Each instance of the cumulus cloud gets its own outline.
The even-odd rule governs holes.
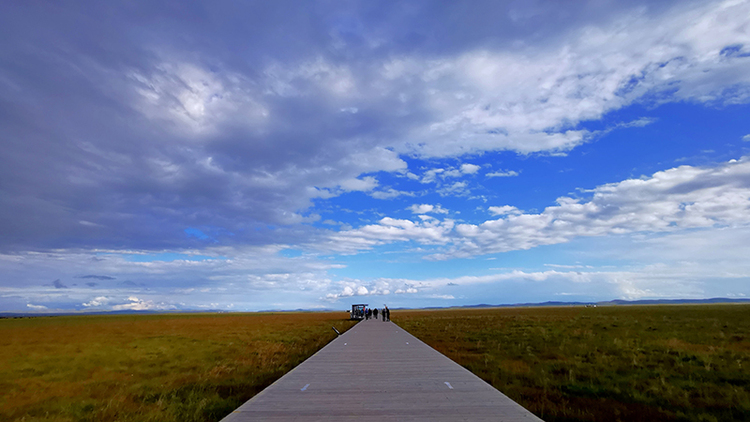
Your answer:
[[[453,220],[449,219],[442,221],[435,219],[427,219],[417,222],[409,220],[385,217],[376,224],[367,225],[354,229],[341,231],[330,235],[329,240],[325,243],[318,244],[317,246],[335,251],[346,253],[353,253],[357,251],[371,248],[377,245],[401,241],[413,240],[425,244],[444,244],[449,241],[448,236],[455,224]]]
[[[128,297],[128,298],[126,303],[112,306],[112,310],[131,310],[135,311],[152,310],[164,310],[175,309],[176,306],[162,302],[157,303],[151,300],[143,300],[134,296]]]
[[[440,287],[440,282],[436,283],[431,280],[423,280],[425,281],[407,279],[385,278],[379,278],[372,280],[347,280],[336,282],[334,285],[338,287],[335,291],[326,295],[325,299],[329,301],[335,301],[344,298],[355,296],[387,296],[392,294],[397,295],[408,295],[412,297],[450,299],[454,299],[453,295],[431,293],[436,287]],[[420,293],[425,293],[422,295],[417,295]]]
[[[430,213],[443,214],[447,214],[449,211],[441,207],[441,205],[421,204],[413,204],[408,208],[412,213],[417,214],[425,214]]]
[[[346,281],[338,282],[338,291],[334,293],[327,293],[324,299],[330,301],[335,301],[341,298],[344,298],[356,296],[367,296],[375,294],[381,294],[371,285],[369,289],[359,280],[352,281]]]
[[[26,305],[29,308],[35,310],[45,310],[49,308],[43,305],[35,305],[30,303]]]
[[[507,205],[502,206],[492,206],[488,207],[488,211],[494,215],[514,215],[521,214],[521,211],[517,208],[513,206]]]
[[[461,165],[460,169],[461,173],[466,174],[473,174],[477,173],[480,169],[481,167],[477,165],[466,163],[465,163]]]
[[[82,304],[85,307],[99,307],[105,305],[106,305],[110,302],[110,298],[104,296],[100,296]]]
[[[453,220],[426,219],[420,222],[387,217],[373,224],[331,235],[339,247],[368,248],[378,244],[408,240],[433,245],[451,245],[450,250],[432,255],[434,260],[527,249],[543,245],[563,243],[577,237],[640,232],[672,232],[689,229],[750,224],[750,159],[742,158],[711,167],[682,166],[658,172],[650,176],[603,185],[588,191],[591,196],[588,200],[561,196],[554,205],[537,214],[524,213],[510,205],[488,207],[490,212],[503,218],[476,224],[455,224]],[[430,205],[423,204],[410,207],[414,213],[431,211]]]
[[[750,142],[750,134],[744,136],[743,135],[742,140],[746,142]]]
[[[467,195],[471,191],[468,187],[468,183],[464,181],[459,182],[455,182],[437,189],[436,191],[439,195],[444,196],[463,196]]]
[[[638,232],[668,232],[685,229],[750,223],[750,159],[744,158],[713,167],[699,167],[683,166],[656,173],[652,176],[599,186],[591,191],[592,197],[588,201],[567,197],[557,198],[558,205],[549,207],[539,214],[515,214],[499,220],[490,220],[478,225],[466,224],[456,225],[455,230],[458,237],[455,254],[464,256],[476,253],[489,253],[532,248],[536,246],[566,242],[575,237]]]
[[[424,184],[433,183],[441,184],[440,181],[446,181],[447,179],[460,177],[466,175],[476,174],[481,168],[480,166],[467,163],[465,163],[458,167],[434,168],[425,171],[419,181]]]
[[[445,172],[446,170],[442,168],[436,168],[425,171],[420,181],[422,183],[433,183],[437,181],[439,175]],[[458,175],[457,171],[455,174]]]

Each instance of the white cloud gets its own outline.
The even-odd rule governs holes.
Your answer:
[[[444,259],[528,249],[540,246],[567,242],[575,237],[612,235],[642,232],[676,232],[681,230],[722,226],[738,226],[750,224],[750,159],[745,158],[710,167],[682,166],[655,173],[651,176],[603,185],[590,190],[591,198],[587,200],[565,197],[557,198],[557,205],[548,207],[540,214],[527,214],[510,205],[487,209],[502,218],[477,224],[454,224],[453,220],[440,221],[432,218],[417,222],[386,217],[378,223],[331,235],[331,242],[340,250],[366,249],[378,244],[403,241],[415,241],[425,244],[450,246],[449,250],[431,255],[431,259]],[[410,207],[413,212],[429,212],[429,203]]]
[[[160,302],[156,303],[151,300],[143,300],[133,296],[127,298],[128,303],[117,305],[112,306],[112,310],[132,310],[136,311],[143,310],[165,310],[173,309],[177,308],[173,305],[168,304],[164,302]]]
[[[408,208],[412,213],[419,214],[425,214],[432,211],[435,207],[433,205],[425,204],[414,204]]]
[[[110,299],[104,296],[100,296],[93,299],[88,302],[81,304],[85,307],[98,307],[103,306],[109,303]]]
[[[369,289],[358,280],[346,281],[339,282],[340,290],[336,293],[329,293],[325,295],[325,299],[329,301],[335,301],[341,298],[357,296],[366,296],[388,294],[389,292],[384,293],[383,290],[374,285],[370,285]]]
[[[750,160],[744,158],[710,168],[683,166],[659,172],[648,178],[632,179],[597,187],[592,192],[592,198],[588,201],[565,197],[557,198],[558,205],[549,207],[539,214],[517,214],[498,220],[491,220],[478,225],[462,224],[455,226],[458,246],[453,253],[462,256],[531,248],[542,245],[566,242],[574,237],[639,232],[670,232],[686,229],[750,223]]]
[[[369,149],[353,153],[340,160],[339,165],[349,167],[356,167],[360,173],[367,173],[379,171],[394,172],[406,171],[407,167],[406,162],[399,158],[397,153],[388,149],[379,147]]]
[[[519,173],[515,171],[511,170],[505,170],[507,171],[500,170],[500,171],[488,173],[487,172],[486,177],[492,178],[495,177],[514,177],[519,175]]]
[[[32,252],[0,255],[0,271],[1,277],[0,296],[11,295],[25,298],[23,303],[14,305],[16,309],[25,308],[27,303],[42,302],[50,308],[61,309],[141,309],[193,308],[206,303],[235,303],[235,308],[246,310],[264,310],[271,297],[280,295],[305,308],[330,290],[331,279],[327,274],[328,270],[344,268],[341,263],[319,258],[306,253],[291,259],[279,253],[290,245],[274,245],[261,247],[238,246],[234,247],[212,246],[202,250],[184,251],[164,251],[168,254],[180,254],[177,258],[148,262],[139,262],[150,255],[139,250],[125,255],[121,251],[103,250],[89,252],[60,250],[43,253]],[[107,274],[116,279],[100,283],[92,296],[92,287],[71,285],[68,289],[56,289],[48,284],[35,286],[28,284],[28,279],[50,279],[53,274],[70,280],[84,274]],[[249,297],[238,303],[237,297]],[[127,300],[128,295],[137,300]]]
[[[742,140],[746,142],[750,142],[750,134],[748,134],[744,136],[743,135]]]
[[[642,117],[627,123],[622,123],[616,126],[625,128],[630,127],[644,127],[653,123],[658,119],[646,117]]]
[[[465,163],[461,165],[460,169],[461,173],[466,174],[473,174],[477,173],[480,169],[481,167],[477,165],[466,163]]]
[[[468,194],[469,190],[467,187],[468,183],[464,181],[460,182],[456,182],[450,185],[437,189],[436,192],[442,196],[460,196]]]
[[[414,294],[419,292],[419,290],[415,288],[410,288],[401,289],[397,289],[395,292],[395,294]]]
[[[368,176],[361,179],[354,178],[341,181],[339,186],[345,191],[369,191],[373,189],[379,185],[377,181],[374,177]]]
[[[434,183],[441,179],[455,178],[460,176],[474,174],[478,172],[481,168],[480,166],[468,163],[464,163],[460,167],[436,168],[430,169],[424,172],[421,179],[421,183]]]
[[[429,183],[433,183],[437,180],[437,176],[445,172],[445,169],[439,168],[435,168],[437,169],[431,169],[425,172],[424,173],[420,181],[420,182],[424,184]]]
[[[517,215],[523,213],[519,209],[513,206],[507,205],[502,206],[489,206],[488,211],[494,215]]]
[[[452,278],[431,278],[419,280],[405,279],[380,279],[379,282],[403,285],[419,285],[424,297],[435,298],[454,295],[444,293],[443,289],[459,288],[463,295],[481,291],[481,297],[495,297],[496,303],[511,303],[521,301],[543,301],[556,295],[579,296],[576,300],[645,299],[668,298],[700,298],[721,296],[726,288],[732,289],[731,294],[738,296],[747,292],[746,280],[750,279],[750,266],[740,260],[733,263],[742,263],[741,268],[735,268],[739,273],[725,274],[720,271],[721,265],[706,265],[702,262],[687,265],[683,260],[637,266],[628,266],[628,270],[595,268],[587,266],[571,271],[550,270],[544,271],[533,271],[515,270],[480,276],[469,275]],[[657,245],[647,246],[653,259],[659,255]],[[502,291],[502,295],[494,296],[487,293],[494,290]],[[395,293],[405,293],[406,289],[402,288]],[[690,258],[701,255],[687,254]]]
[[[644,9],[630,11],[613,20],[574,30],[556,44],[505,51],[480,50],[464,52],[458,56],[431,61],[407,57],[394,60],[402,70],[401,77],[416,77],[426,81],[431,101],[428,105],[434,114],[443,118],[411,131],[409,150],[424,156],[451,156],[487,150],[512,150],[522,153],[549,151],[564,152],[590,139],[593,133],[575,129],[577,122],[598,119],[606,113],[647,97],[664,101],[685,100],[703,102],[746,102],[750,96],[750,62],[739,54],[721,54],[728,45],[750,45],[750,34],[745,17],[750,15],[750,3],[730,0],[717,3],[686,3],[661,14],[647,14]],[[650,121],[641,119],[623,126],[642,126]]]
[[[431,295],[425,296],[429,298],[439,299],[443,299],[448,300],[454,299],[456,298],[452,295],[442,294],[444,295],[438,294],[433,294]]]
[[[410,220],[396,219],[388,217],[382,219],[376,224],[365,225],[359,228],[332,233],[326,243],[318,243],[314,247],[345,253],[354,253],[360,250],[369,249],[377,245],[401,241],[413,240],[425,244],[445,244],[449,240],[447,236],[453,228],[454,224],[453,220],[447,219],[442,221],[432,218],[416,222]]]
[[[36,310],[45,310],[49,308],[43,305],[36,305],[29,303],[26,306],[29,308]]]
[[[419,180],[420,178],[419,176],[411,172],[406,172],[405,175],[408,179],[415,180]]]
[[[408,208],[412,213],[417,214],[435,213],[438,214],[447,214],[449,211],[441,207],[441,205],[419,204],[413,204]]]

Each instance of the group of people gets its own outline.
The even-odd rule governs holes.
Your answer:
[[[366,321],[372,318],[378,320],[378,314],[380,314],[382,318],[383,322],[390,321],[390,311],[386,305],[381,311],[377,308],[371,309],[373,308],[365,308],[364,313]]]

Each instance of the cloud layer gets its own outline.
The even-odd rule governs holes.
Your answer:
[[[682,166],[658,172],[650,176],[603,185],[582,193],[590,198],[559,197],[554,205],[537,214],[524,213],[511,205],[491,206],[487,209],[491,214],[502,217],[477,224],[458,223],[452,219],[439,220],[433,217],[415,221],[385,217],[380,222],[332,235],[333,245],[343,251],[399,241],[412,241],[424,244],[446,246],[443,251],[428,256],[433,259],[444,259],[530,249],[538,246],[562,243],[581,236],[599,236],[643,232],[673,232],[687,229],[743,226],[750,223],[750,159],[743,158],[712,167]],[[431,211],[431,204],[413,205],[412,210]]]
[[[734,134],[717,127],[705,149],[732,142],[745,145],[704,165],[680,166],[661,162],[643,178],[604,175],[569,195],[569,188],[539,199],[541,213],[521,198],[530,190],[528,161],[563,160],[615,133],[658,125],[658,118],[625,112],[632,107],[653,111],[666,104],[692,104],[706,109],[729,108],[750,103],[750,2],[736,0],[561,4],[557,2],[398,2],[386,5],[362,1],[341,3],[280,1],[254,4],[149,2],[145,4],[86,2],[75,5],[16,2],[5,7],[0,19],[0,302],[31,309],[163,309],[234,304],[278,304],[280,295],[291,297],[289,306],[330,303],[355,295],[402,297],[429,295],[436,301],[462,297],[439,282],[357,275],[345,271],[349,257],[396,245],[403,254],[433,260],[463,259],[566,243],[581,238],[669,235],[747,227],[750,168],[746,156],[747,126]],[[512,274],[513,279],[573,280],[577,276],[534,269]],[[635,272],[622,270],[596,280],[633,279]],[[536,184],[555,184],[551,177]]]
[[[687,101],[729,103],[747,101],[750,70],[747,2],[727,1],[613,9],[610,14],[596,5],[497,8],[488,3],[466,12],[483,21],[482,15],[498,17],[508,25],[492,37],[465,21],[455,32],[465,34],[438,50],[443,19],[456,10],[419,4],[367,21],[368,6],[355,3],[334,13],[318,4],[295,8],[292,14],[279,3],[270,8],[217,6],[211,10],[186,7],[173,18],[164,6],[153,4],[149,15],[167,19],[138,21],[143,15],[138,7],[96,6],[80,10],[15,4],[3,20],[5,45],[0,80],[0,96],[3,100],[2,207],[3,248],[116,247],[155,249],[183,246],[185,227],[201,227],[228,242],[263,244],[271,240],[255,230],[267,224],[297,225],[317,220],[312,201],[363,191],[383,200],[411,193],[380,185],[378,173],[407,171],[402,154],[429,159],[507,149],[521,154],[565,152],[597,135],[578,125],[635,102]],[[229,38],[216,25],[252,15],[265,25],[242,23],[240,32]],[[547,18],[541,42],[527,42],[529,22]],[[400,33],[398,22],[425,15],[413,34]],[[442,186],[442,195],[465,194],[466,183],[458,181]],[[191,24],[188,38],[174,38],[191,18],[206,14],[199,25]],[[478,169],[467,163],[456,168],[457,174],[474,174]],[[277,232],[272,237],[295,241],[296,234]],[[515,176],[516,172],[507,169],[487,176]],[[555,14],[578,16],[565,25]],[[274,42],[266,34],[286,34]],[[26,44],[9,44],[15,39],[29,39]],[[72,27],[82,36],[70,37]]]

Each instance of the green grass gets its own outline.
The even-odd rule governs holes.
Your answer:
[[[750,420],[750,305],[638,306],[582,308],[526,308],[393,312],[394,322],[479,376],[546,421],[713,421]]]
[[[349,315],[342,313],[207,314],[48,317],[0,320],[0,421],[214,421],[219,420],[336,337],[331,325],[343,332],[354,324],[345,320]]]

